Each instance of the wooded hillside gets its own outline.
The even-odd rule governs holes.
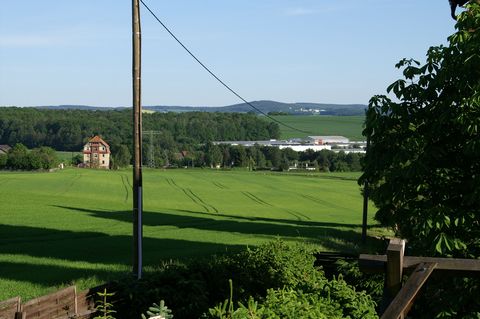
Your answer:
[[[100,135],[108,142],[114,152],[121,144],[126,145],[130,148],[132,142],[131,110],[88,111],[84,110],[46,110],[31,108],[2,107],[0,111],[0,144],[14,145],[20,142],[30,148],[45,146],[49,146],[57,150],[70,151],[78,151],[89,137]],[[268,122],[252,114],[188,112],[190,113],[163,113],[143,114],[144,130],[154,130],[161,133],[156,135],[156,140],[163,148],[171,150],[180,149],[187,149],[196,144],[216,140],[257,140],[275,138],[279,138],[280,132],[278,124]]]

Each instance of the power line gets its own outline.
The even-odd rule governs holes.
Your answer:
[[[156,15],[145,3],[143,0],[139,0],[142,4],[150,13],[161,25],[182,47],[184,50],[212,76],[221,84],[228,90],[249,106],[256,111],[261,114],[267,117],[273,121],[283,126],[296,131],[303,133],[310,134],[314,134],[313,132],[305,131],[294,127],[280,121],[267,114],[256,107],[245,99],[223,81],[214,73],[191,52],[173,33]]]

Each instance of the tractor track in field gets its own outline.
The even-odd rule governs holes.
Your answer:
[[[66,193],[70,191],[73,186],[80,180],[83,175],[81,174],[76,174],[70,181],[66,187],[62,190],[56,193],[57,196],[66,194]]]
[[[187,192],[191,194],[190,195],[194,197],[203,205],[208,206],[216,213],[218,213],[219,212],[217,208],[212,205],[205,202],[201,197],[196,194],[190,189],[186,189]]]
[[[172,187],[177,189],[183,192],[192,202],[201,207],[208,213],[214,212],[217,213],[219,212],[217,208],[212,205],[205,202],[201,197],[196,194],[190,189],[186,189],[179,186],[174,180],[170,178],[166,178],[167,183]]]
[[[229,189],[229,188],[221,183],[213,181],[212,180],[213,185],[221,189]]]
[[[300,221],[305,219],[307,220],[311,220],[311,218],[304,214],[296,211],[285,209],[285,211],[293,216],[294,216]]]
[[[242,191],[242,194],[254,202],[264,206],[268,206],[281,209],[283,210],[287,213],[294,217],[298,220],[311,220],[311,218],[306,215],[303,214],[295,211],[275,206],[267,202],[250,192]]]
[[[309,195],[302,194],[301,197],[302,197],[313,202],[327,207],[334,208],[340,208],[341,206],[333,204],[327,201],[320,199],[317,198],[313,196]]]
[[[129,189],[127,185],[130,185],[129,180],[127,175],[122,175],[124,174],[120,175],[120,176],[122,183],[123,186],[125,190],[125,197],[124,202],[126,202],[128,201],[129,193]]]
[[[271,206],[274,207],[271,204],[263,200],[250,192],[242,191],[241,193],[248,198],[253,201],[261,205]]]

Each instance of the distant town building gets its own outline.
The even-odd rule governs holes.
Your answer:
[[[84,167],[93,168],[98,168],[109,169],[110,163],[110,148],[108,144],[104,140],[98,136],[94,136],[84,145],[83,150],[83,161]]]
[[[217,145],[221,144],[232,145],[232,146],[239,145],[246,147],[253,147],[254,145],[274,147],[278,147],[280,149],[290,148],[293,150],[298,152],[303,151],[310,149],[314,151],[319,151],[324,149],[328,150],[332,149],[330,145],[316,145],[309,143],[302,143],[297,141],[289,140],[291,141],[281,140],[276,140],[272,140],[254,141],[217,141],[212,143]]]
[[[8,152],[11,148],[9,145],[0,145],[0,154],[7,154]]]
[[[308,136],[306,139],[302,138],[294,138],[287,140],[276,140],[274,139],[270,140],[248,141],[216,141],[212,143],[218,145],[222,144],[235,146],[236,145],[240,145],[244,147],[252,147],[255,145],[262,146],[277,147],[280,149],[290,148],[295,151],[299,152],[303,152],[307,150],[319,151],[324,150],[330,150],[335,152],[354,153],[366,153],[366,141],[351,141],[347,138],[342,136]]]
[[[347,144],[349,143],[349,139],[345,137],[341,136],[308,136],[307,139],[312,143],[317,145],[334,144]]]

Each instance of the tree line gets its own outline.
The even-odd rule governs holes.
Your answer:
[[[267,121],[253,114],[192,112],[184,113],[143,113],[144,138],[143,143],[143,164],[152,167],[178,167],[182,166],[231,168],[232,167],[247,167],[252,170],[264,169],[287,170],[291,167],[313,169],[323,171],[359,171],[361,155],[338,153],[327,151],[315,152],[311,151],[297,152],[290,149],[281,150],[276,147],[263,147],[259,146],[249,147],[226,145],[215,145],[211,141],[246,140],[265,140],[279,138],[280,132],[278,124]],[[112,153],[112,167],[124,167],[131,163],[133,151],[131,121],[131,110],[108,110],[104,111],[78,110],[49,110],[33,108],[10,108],[0,108],[0,144],[14,145],[20,143],[29,148],[49,147],[64,151],[80,151],[89,138],[95,135],[100,135],[109,143]],[[82,159],[75,157],[76,163]]]
[[[132,152],[132,113],[131,109],[119,110],[93,111],[85,110],[51,110],[32,108],[2,107],[0,111],[0,144],[14,145],[19,142],[30,148],[45,146],[64,151],[79,151],[89,138],[95,135],[100,135],[109,143],[114,154],[119,150],[121,145],[125,145]],[[186,113],[143,113],[143,130],[148,131],[155,131],[156,142],[159,148],[170,151],[192,150],[199,144],[217,140],[251,140],[274,139],[280,137],[280,130],[278,124],[267,121],[253,114],[223,113],[190,112]],[[148,144],[148,134],[143,141]]]
[[[55,150],[49,147],[41,147],[30,150],[24,145],[18,142],[14,147],[9,150],[6,154],[0,154],[0,169],[27,170],[33,170],[50,169],[56,167],[58,160]]]
[[[193,152],[182,152],[175,154],[164,152],[164,154],[158,153],[152,154],[146,146],[145,150],[144,159],[144,164],[155,167],[176,166],[223,168],[243,167],[252,170],[275,170],[284,171],[293,169],[302,170],[311,170],[328,172],[341,171],[360,171],[363,154],[355,153],[334,152],[329,150],[325,150],[317,151],[309,150],[302,152],[295,151],[290,148],[280,149],[277,147],[255,145],[251,147],[246,147],[239,145],[215,144],[208,142],[198,147]],[[153,155],[155,160],[151,161]]]

